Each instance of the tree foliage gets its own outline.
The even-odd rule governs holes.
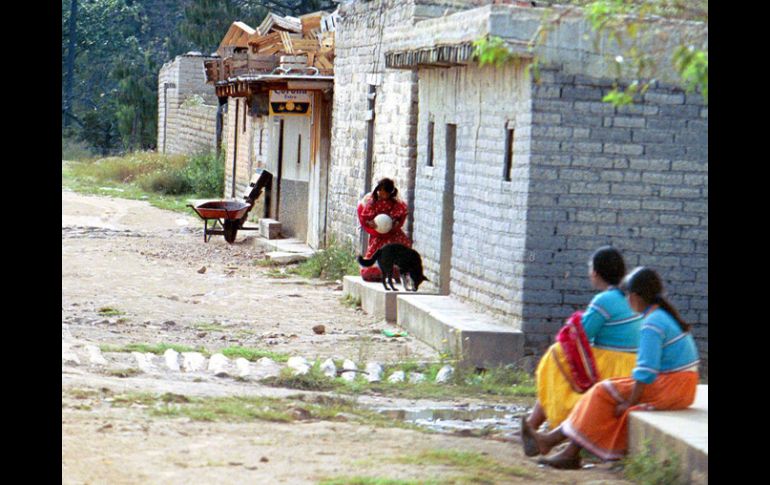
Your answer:
[[[689,92],[699,92],[708,104],[708,0],[570,0],[557,2],[570,6],[557,12],[551,9],[546,10],[541,26],[531,44],[532,49],[545,41],[549,31],[553,30],[564,16],[577,9],[581,11],[591,25],[594,34],[593,39],[596,46],[604,36],[621,51],[611,61],[615,67],[617,79],[632,79],[631,83],[624,87],[617,84],[603,100],[616,105],[630,104],[636,95],[643,93],[654,83],[663,63],[670,62],[680,78],[681,85]],[[705,37],[684,29],[679,34],[676,45],[672,48],[669,42],[670,33],[659,19],[677,19],[684,22],[693,21],[705,24],[706,30]]]
[[[73,121],[63,131],[63,135],[77,137],[104,154],[126,150],[154,148],[156,143],[157,103],[157,76],[161,65],[179,55],[194,50],[207,54],[215,51],[233,21],[242,21],[256,28],[269,10],[280,14],[299,15],[323,9],[333,9],[337,2],[330,0],[75,0],[77,14],[73,23],[69,22],[74,0],[62,0],[62,107],[62,119]],[[71,84],[66,83],[68,72],[72,73]],[[70,45],[71,36],[75,39],[73,50]],[[74,37],[70,34],[70,27],[74,27]]]
[[[654,83],[663,63],[670,62],[687,92],[699,92],[708,104],[708,36],[695,35],[685,30],[674,47],[667,43],[670,33],[658,20],[662,18],[705,23],[706,31],[708,26],[708,0],[565,0],[557,2],[538,2],[538,6],[546,6],[541,24],[530,42],[530,52],[546,42],[549,33],[557,27],[564,17],[579,10],[592,26],[594,44],[597,48],[602,38],[607,37],[621,52],[609,61],[615,68],[616,79],[631,79],[630,83],[621,87],[618,83],[605,97],[603,101],[618,105],[631,104],[637,94],[643,94]],[[497,67],[515,58],[512,52],[502,38],[485,36],[474,42],[474,57],[480,65],[493,64]],[[528,67],[537,79],[539,75],[539,60],[536,55]],[[557,3],[561,6],[558,10],[549,6]]]

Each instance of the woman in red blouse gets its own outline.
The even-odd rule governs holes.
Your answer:
[[[369,235],[369,242],[364,258],[368,259],[372,257],[374,253],[386,244],[396,243],[411,247],[412,243],[401,229],[406,220],[408,209],[407,205],[398,196],[398,191],[393,181],[388,178],[382,178],[371,193],[366,194],[359,203],[357,209],[359,221],[362,227]],[[382,234],[376,231],[376,225],[373,220],[378,214],[387,214],[393,220],[392,228],[389,232]],[[362,278],[367,281],[381,281],[381,273],[377,265],[360,269]]]

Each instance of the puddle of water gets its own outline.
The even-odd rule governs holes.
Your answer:
[[[494,434],[504,438],[512,438],[518,434],[520,428],[519,423],[520,417],[527,412],[528,408],[516,405],[511,406],[479,406],[432,408],[377,408],[376,411],[392,418],[401,420],[439,432],[478,435]]]

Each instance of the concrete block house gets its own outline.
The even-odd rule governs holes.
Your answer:
[[[362,240],[354,211],[358,200],[380,176],[393,177],[413,212],[407,228],[424,260],[428,277],[445,293],[487,313],[525,334],[527,353],[537,356],[549,343],[567,315],[587,304],[593,293],[587,278],[587,260],[595,248],[608,243],[623,251],[629,267],[647,264],[663,275],[670,298],[694,328],[694,334],[706,360],[708,327],[708,109],[699,93],[684,93],[670,73],[662,72],[657,83],[633,105],[618,108],[601,101],[616,80],[611,45],[605,41],[594,47],[590,25],[580,15],[568,14],[535,52],[540,61],[540,78],[536,81],[525,68],[534,59],[526,46],[540,23],[543,10],[529,6],[497,4],[480,6],[473,2],[382,1],[353,1],[340,6],[337,34],[328,217],[331,234],[361,249]],[[501,67],[480,66],[472,58],[472,41],[488,35],[502,37],[516,55],[516,60]],[[707,35],[707,29],[699,23],[655,20],[674,34]]]

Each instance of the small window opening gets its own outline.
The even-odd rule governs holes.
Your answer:
[[[514,136],[514,129],[506,129],[505,146],[505,153],[503,175],[505,181],[512,181],[513,152]]]
[[[428,125],[428,145],[427,162],[427,166],[434,166],[434,122],[430,121]]]

